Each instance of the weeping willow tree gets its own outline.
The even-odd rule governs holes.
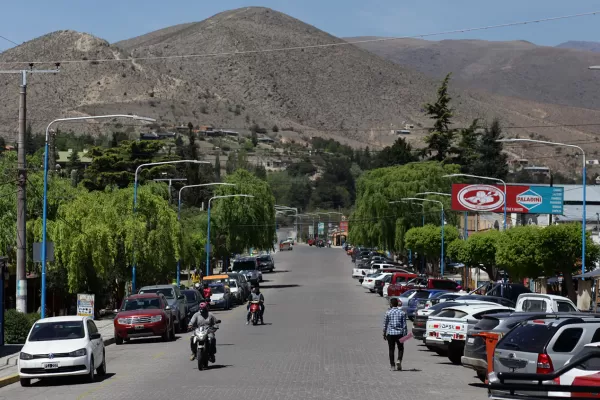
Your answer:
[[[423,225],[423,214],[427,223],[440,224],[440,207],[438,203],[402,200],[402,199],[418,197],[441,201],[444,205],[445,209],[450,210],[450,198],[443,196],[416,196],[421,192],[435,192],[450,193],[452,181],[442,176],[459,172],[459,166],[451,164],[444,165],[437,162],[421,162],[372,170],[363,174],[357,183],[357,193],[356,208],[350,219],[350,225],[349,240],[353,243],[368,246],[376,246],[381,249],[396,251],[405,251],[404,237],[409,228]],[[447,213],[447,223],[453,223],[455,218]]]

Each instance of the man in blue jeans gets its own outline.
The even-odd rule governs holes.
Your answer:
[[[383,328],[383,339],[388,342],[389,356],[389,361],[391,366],[391,370],[402,371],[402,362],[404,351],[404,343],[399,342],[401,338],[407,335],[408,327],[407,329],[406,315],[398,305],[399,305],[397,297],[390,300],[390,309],[385,313]],[[394,361],[395,357],[395,351],[396,345],[398,348],[398,356],[397,361]]]

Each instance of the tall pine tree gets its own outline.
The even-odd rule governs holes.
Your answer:
[[[432,160],[443,161],[447,161],[450,157],[450,153],[452,153],[452,146],[456,131],[450,127],[454,111],[450,106],[451,97],[449,96],[448,89],[451,73],[449,73],[443,81],[437,92],[437,99],[435,103],[428,103],[424,106],[427,114],[434,122],[433,128],[429,130],[429,135],[424,139],[427,146],[424,150],[425,156],[429,156]]]
[[[473,168],[473,173],[477,175],[497,178],[505,180],[508,174],[507,156],[503,151],[503,143],[497,141],[503,137],[501,125],[498,119],[494,119],[491,125],[485,128],[484,133],[480,136],[477,147],[477,158]]]
[[[462,129],[460,132],[460,139],[455,150],[457,155],[455,161],[455,162],[461,166],[461,173],[474,174],[474,166],[477,161],[478,163],[479,155],[477,151],[479,143],[479,134],[478,130],[480,129],[479,120],[475,119],[468,128]]]

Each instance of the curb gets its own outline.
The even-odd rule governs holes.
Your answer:
[[[13,384],[19,381],[19,379],[20,379],[18,374],[15,374],[0,378],[0,388]],[[103,342],[106,347],[115,343],[115,340],[113,336],[112,338],[106,339]]]

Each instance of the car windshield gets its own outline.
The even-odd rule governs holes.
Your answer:
[[[252,259],[251,261],[236,261],[233,263],[232,270],[234,271],[255,270],[255,263]]]
[[[231,279],[230,278],[229,283],[230,287],[233,288],[237,288],[237,282],[235,280]]]
[[[61,340],[80,339],[85,337],[83,321],[66,321],[64,322],[47,322],[37,323],[34,325],[29,337],[28,341],[32,342],[39,341],[50,341]]]
[[[551,339],[558,328],[554,326],[544,324],[530,323],[515,328],[506,334],[497,345],[497,349],[503,349],[515,351],[519,351],[533,353],[543,353],[543,350],[548,341]]]
[[[139,294],[152,293],[158,293],[162,294],[168,299],[173,299],[175,298],[174,289],[170,288],[156,288],[152,289],[146,289],[140,290]]]
[[[194,292],[190,291],[185,291],[183,292],[186,297],[187,302],[190,303],[194,303],[196,300],[196,296]]]
[[[153,298],[128,298],[124,300],[120,311],[127,311],[147,309],[160,309],[160,299],[157,297]]]
[[[409,297],[414,293],[417,291],[415,290],[409,290],[400,295],[400,297],[405,297],[403,298]]]
[[[269,257],[270,258],[267,254],[266,256],[262,256],[258,257],[258,260],[261,261],[269,261]]]
[[[215,294],[223,294],[224,292],[224,286],[220,285],[218,285],[212,286],[211,284],[210,288],[212,293]]]

